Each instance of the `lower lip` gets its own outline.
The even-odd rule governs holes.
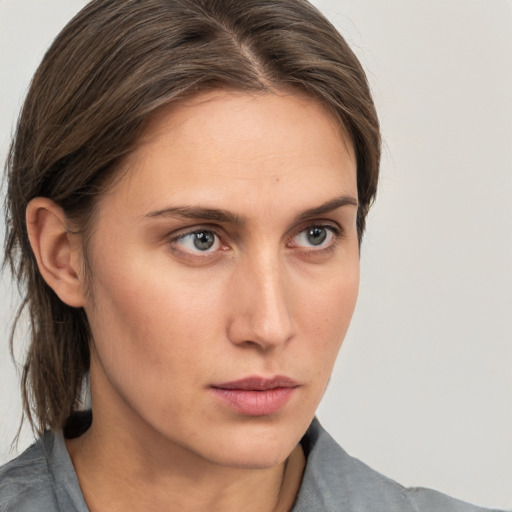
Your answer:
[[[250,390],[211,388],[212,391],[218,398],[232,409],[242,414],[249,416],[264,416],[273,414],[277,412],[285,406],[291,398],[295,390],[292,386],[258,391]]]

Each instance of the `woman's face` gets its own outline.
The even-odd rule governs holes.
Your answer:
[[[152,120],[137,149],[122,163],[122,177],[101,199],[88,252],[91,286],[85,306],[93,334],[91,381],[95,422],[116,422],[116,431],[149,443],[156,439],[191,455],[225,466],[264,468],[282,462],[304,434],[323,394],[355,306],[359,276],[359,255],[356,225],[357,202],[356,165],[352,144],[325,110],[309,97],[296,93],[252,94],[219,91],[206,93],[161,112]]]

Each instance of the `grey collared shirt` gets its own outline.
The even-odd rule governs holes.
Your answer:
[[[432,490],[415,488],[405,488],[371,469],[360,461],[349,456],[327,433],[315,419],[302,441],[307,460],[303,481],[292,512],[483,512],[487,510],[454,499]],[[0,512],[89,512],[79,486],[78,480],[66,447],[62,432],[48,432],[17,458],[0,468]]]

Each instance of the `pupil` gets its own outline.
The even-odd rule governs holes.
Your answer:
[[[214,243],[214,234],[210,232],[200,232],[195,234],[194,241],[194,246],[198,249],[202,250],[206,250],[212,247]]]
[[[313,245],[318,245],[322,244],[325,240],[327,236],[326,230],[323,228],[311,228],[308,232],[308,233],[307,237],[309,242]]]

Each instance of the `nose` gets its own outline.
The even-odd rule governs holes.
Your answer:
[[[228,336],[231,342],[238,345],[254,346],[264,350],[269,350],[284,345],[294,336],[294,324],[292,315],[293,299],[284,266],[277,255],[261,255],[246,259],[243,264],[239,264],[233,273],[231,291],[229,299],[230,305],[230,312],[228,324]]]

